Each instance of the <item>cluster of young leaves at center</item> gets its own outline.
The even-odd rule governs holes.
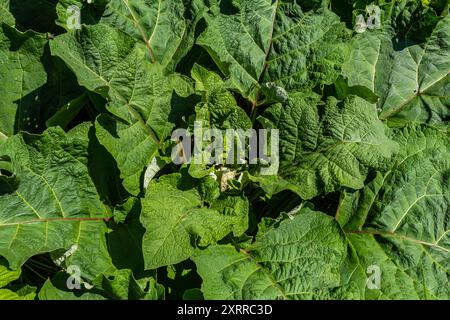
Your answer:
[[[254,299],[449,299],[450,145],[448,127],[450,104],[450,19],[447,1],[375,1],[381,9],[382,28],[358,34],[352,31],[354,18],[374,1],[280,0],[67,0],[20,1],[0,0],[0,78],[2,82],[0,111],[0,299],[159,299],[163,298]],[[192,129],[195,120],[217,129],[278,129],[280,138],[280,166],[269,175],[261,175],[260,166],[242,165],[231,166],[235,179],[221,181],[224,167],[171,164],[171,132],[176,128]],[[382,271],[382,286],[376,289],[366,287],[368,267],[375,265]],[[72,292],[67,286],[71,266],[79,267],[82,287]],[[81,28],[72,31],[67,24],[74,5],[80,8]],[[30,272],[45,279],[29,283]]]

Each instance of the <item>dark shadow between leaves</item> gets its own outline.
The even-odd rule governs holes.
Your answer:
[[[114,206],[123,202],[129,195],[124,188],[120,176],[120,172],[117,166],[117,162],[107,150],[98,140],[95,133],[95,128],[92,126],[89,131],[88,138],[89,136],[88,155],[88,167],[90,175],[94,182],[102,201],[109,204],[110,206]]]
[[[15,18],[18,29],[22,31],[31,29],[32,30],[43,33],[49,32],[53,34],[60,34],[64,32],[64,29],[56,25],[55,22],[57,18],[56,8],[57,0],[10,0],[10,9],[11,13]]]
[[[196,95],[191,95],[185,98],[178,95],[174,92],[171,99],[171,109],[168,121],[175,124],[176,128],[181,128],[186,127],[186,123],[182,123],[183,119],[188,120],[189,116],[195,112],[195,105],[200,102],[200,96]]]
[[[140,278],[146,276],[147,274],[144,267],[144,260],[142,250],[142,242],[145,231],[145,229],[140,222],[141,205],[140,201],[136,201],[132,209],[128,214],[124,223],[113,226],[113,231],[107,235],[107,240],[109,249],[113,263],[118,269],[131,269],[136,278]]]

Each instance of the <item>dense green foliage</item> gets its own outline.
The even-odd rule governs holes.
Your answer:
[[[441,0],[0,0],[0,299],[450,299],[450,26],[449,1]],[[195,120],[216,129],[279,129],[279,166],[268,173],[263,163],[230,165],[174,164],[171,159],[173,129],[193,129]],[[379,7],[379,25],[371,26],[369,4]],[[361,17],[372,27],[357,26]]]

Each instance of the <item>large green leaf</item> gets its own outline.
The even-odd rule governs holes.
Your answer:
[[[357,299],[361,297],[364,278],[344,235],[333,218],[321,213],[305,209],[292,219],[285,220],[277,227],[271,229],[257,237],[256,241],[250,247],[237,251],[232,245],[224,245],[214,246],[202,251],[198,251],[193,259],[203,280],[202,290],[206,299],[313,299],[336,298]]]
[[[392,71],[389,82],[389,89],[380,116],[381,119],[389,119],[393,117],[400,119],[412,121],[433,122],[445,120],[450,114],[450,79],[449,75],[450,69],[450,16],[448,16],[439,22],[428,41],[423,47],[419,46],[414,46],[406,48],[398,53],[395,57]]]
[[[391,70],[393,62],[391,57],[394,50],[391,40],[387,34],[383,32],[363,32],[365,33],[355,35],[350,42],[351,50],[347,61],[343,64],[342,71],[343,75],[348,78],[348,85],[351,87],[356,87],[361,90],[360,86],[367,88],[379,97],[378,105],[382,105],[385,99],[384,94],[388,89],[389,72],[386,70]]]
[[[150,185],[142,205],[141,223],[146,229],[143,240],[143,250],[146,269],[151,269],[180,262],[192,256],[197,245],[204,247],[217,242],[230,233],[239,236],[248,228],[248,203],[243,199],[239,197],[224,203],[218,203],[211,208],[206,207],[202,202],[198,193],[195,189],[181,190],[164,180],[159,182],[155,182]]]
[[[96,122],[97,137],[113,156],[117,162],[126,190],[134,195],[138,195],[144,186],[144,173],[147,166],[149,166],[157,152],[161,142],[169,136],[174,125],[171,121],[177,107],[184,108],[184,104],[178,104],[175,91],[185,88],[188,92],[191,84],[179,76],[164,77],[160,68],[154,67],[149,72],[142,75],[142,83],[137,84],[130,93],[130,102],[133,113],[140,119],[125,123],[119,122],[107,115],[101,115]],[[119,102],[116,108],[124,108]]]
[[[218,75],[198,65],[194,65],[192,72],[192,77],[196,82],[195,87],[196,91],[202,95],[202,101],[196,106],[197,120],[203,120],[208,128],[231,129],[240,129],[244,130],[252,128],[251,121],[243,109],[238,106],[236,101],[232,94],[227,90],[223,81]]]
[[[90,4],[77,0],[65,0],[58,3],[59,24],[66,28],[68,19],[70,19],[71,7],[75,6],[79,8],[80,22],[84,24],[94,24],[98,22],[109,25],[126,33],[139,42],[147,53],[150,60],[154,63],[159,63],[165,68],[173,70],[179,61],[194,44],[194,29],[203,9],[202,1],[195,0],[190,1],[176,0],[157,0],[153,1],[143,0],[101,0]]]
[[[99,25],[95,26],[87,26],[75,32],[60,35],[50,42],[50,46],[52,54],[58,56],[73,70],[77,77],[80,84],[90,90],[107,97],[108,93],[118,99],[127,100],[122,96],[123,92],[119,86],[120,80],[125,68],[133,67],[132,72],[138,67],[135,65],[140,63],[144,60],[143,55],[139,49],[135,48],[135,41],[130,37],[124,33],[104,25]],[[129,88],[132,83],[126,86]]]
[[[398,121],[431,122],[446,121],[449,115],[450,96],[449,92],[450,84],[450,15],[440,21],[425,44],[409,46],[400,51],[395,51],[387,33],[381,32],[366,32],[357,36],[352,39],[352,48],[350,57],[343,67],[343,73],[348,78],[350,86],[365,86],[381,98],[378,102],[380,110],[380,118],[384,120],[390,119]]]
[[[1,146],[0,154],[10,160],[10,175],[0,175],[0,254],[6,258],[12,268],[19,268],[28,258],[41,253],[71,249],[72,253],[65,261],[66,265],[74,264],[79,266],[84,277],[92,278],[113,268],[107,249],[105,234],[108,230],[105,223],[109,218],[109,209],[103,204],[89,175],[84,142],[67,136],[59,129],[50,129],[42,135],[23,134],[14,136]]]
[[[279,1],[271,47],[267,62],[267,68],[263,78],[264,82],[271,82],[290,90],[297,90],[314,87],[318,85],[332,84],[340,73],[342,64],[348,55],[348,46],[347,41],[350,37],[350,33],[340,21],[339,17],[329,10],[325,9],[314,12],[303,13],[294,3],[284,3]]]
[[[151,60],[165,66],[173,62],[188,32],[188,21],[185,20],[184,15],[185,8],[182,0],[157,0],[153,1],[137,0],[111,0],[107,6],[102,19],[102,23],[107,23],[121,30],[123,30],[137,39],[145,45]]]
[[[259,86],[264,82],[275,83],[280,86],[292,89],[299,89],[307,87],[313,87],[318,84],[331,84],[339,73],[341,65],[344,61],[347,53],[347,46],[341,41],[350,35],[335,14],[326,9],[315,12],[304,13],[298,3],[286,3],[279,1],[263,0],[253,1],[245,0],[227,1],[223,0],[212,6],[210,15],[206,18],[208,26],[205,32],[198,38],[197,43],[202,46],[208,51],[224,74],[228,76],[230,85],[254,102],[260,99]]]
[[[383,124],[378,120],[375,106],[356,96],[350,96],[340,102],[331,97],[322,111],[320,106],[315,107],[320,97],[311,93],[298,93],[292,95],[286,104],[278,104],[270,107],[260,119],[266,128],[278,128],[280,132],[280,176],[292,184],[297,185],[299,194],[305,199],[310,199],[320,194],[332,192],[343,186],[355,189],[362,189],[369,168],[383,168],[385,163],[396,150],[396,144],[386,136]]]
[[[95,185],[101,201],[110,207],[123,203],[123,202],[129,195],[122,185],[122,181],[120,177],[120,171],[119,171],[115,160],[104,146],[100,144],[93,123],[88,122],[84,122],[67,132],[72,139],[76,139],[81,143],[83,143],[83,147],[87,152],[87,165],[91,179]]]
[[[450,276],[450,210],[450,192],[448,180],[450,172],[450,161],[449,135],[447,131],[417,126],[410,126],[395,131],[394,138],[401,147],[397,158],[392,163],[389,171],[377,174],[364,189],[355,193],[346,193],[340,205],[337,218],[344,227],[348,238],[356,250],[363,266],[378,265],[382,272],[381,287],[377,290],[366,290],[367,298],[396,299],[448,299],[450,295],[449,286]]]
[[[206,49],[213,58],[223,73],[230,77],[230,84],[251,100],[256,100],[256,91],[260,77],[264,70],[265,62],[270,46],[273,29],[273,24],[277,3],[267,0],[249,1],[243,0],[241,1],[221,1],[211,8],[211,14],[206,17],[208,27],[204,33],[197,39],[197,43]],[[238,13],[232,14],[236,9]]]
[[[40,121],[39,88],[45,84],[47,80],[47,76],[44,66],[42,62],[42,58],[47,40],[45,36],[31,31],[22,33],[13,28],[3,24],[0,28],[0,80],[2,84],[0,88],[0,94],[2,97],[0,119],[0,129],[1,135],[9,136],[21,130],[26,130],[33,131],[40,126]]]
[[[186,95],[190,92],[190,83],[180,76],[176,75],[165,77],[160,65],[152,65],[146,56],[144,51],[135,45],[135,40],[126,34],[105,25],[100,25],[84,27],[75,33],[68,33],[60,36],[51,42],[52,53],[61,57],[77,76],[81,85],[92,91],[98,92],[110,101],[108,108],[113,114],[121,118],[127,122],[118,122],[112,118],[105,115],[99,118],[97,124],[97,129],[99,140],[115,158],[121,171],[125,187],[131,194],[138,195],[142,187],[141,177],[146,166],[149,165],[158,148],[158,143],[169,135],[174,125],[170,123],[172,108],[172,99],[175,90]],[[128,152],[123,152],[125,148],[129,148]]]

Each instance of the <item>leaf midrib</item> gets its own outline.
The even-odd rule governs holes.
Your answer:
[[[133,22],[138,29],[145,44],[149,52],[149,54],[153,64],[157,62],[156,61],[151,44],[151,42],[157,27],[159,19],[160,11],[161,0],[158,0],[158,5],[157,22],[156,22],[150,38],[148,40],[145,31],[143,27],[140,23],[136,16],[134,11],[130,6],[128,2],[128,0],[122,0],[124,4],[127,8],[131,15]]]
[[[0,223],[0,228],[3,227],[21,225],[29,224],[44,223],[50,222],[67,221],[82,222],[86,222],[93,221],[91,222],[100,221],[107,222],[111,220],[113,218],[109,217],[89,218],[72,218],[66,217],[64,218],[61,217],[57,218],[52,218],[34,219],[15,222],[9,223]]]
[[[422,90],[421,91],[419,87],[419,90],[408,99],[398,106],[390,110],[385,113],[381,113],[379,118],[381,119],[379,120],[387,120],[392,117],[396,115],[402,111],[407,107],[416,99],[424,95],[431,89],[436,85],[443,80],[448,76],[449,76],[449,73],[445,73],[442,77],[440,77]]]
[[[440,246],[436,243],[427,242],[422,240],[413,238],[403,235],[395,233],[389,232],[385,232],[367,229],[368,230],[355,230],[351,231],[351,230],[344,231],[346,235],[347,234],[357,234],[379,236],[396,238],[423,245],[436,248],[441,250],[447,253],[450,253],[450,249]],[[444,235],[449,232],[450,232],[450,229],[444,232]]]
[[[446,71],[442,76],[443,77],[438,77],[435,81],[431,83],[426,87],[422,89],[420,86],[421,84],[419,80],[419,70],[421,66],[424,57],[427,53],[428,48],[431,41],[427,41],[424,46],[422,52],[420,59],[416,65],[416,77],[417,89],[416,87],[417,92],[399,106],[392,109],[383,115],[383,114],[379,115],[381,120],[386,120],[395,115],[399,113],[409,105],[413,101],[424,94],[434,86],[444,79],[450,75],[450,71]],[[435,28],[431,38],[436,30]],[[411,54],[409,50],[408,51],[411,57]]]
[[[153,130],[153,129],[149,127],[139,113],[130,106],[130,102],[124,97],[111,85],[111,81],[114,76],[116,70],[114,71],[112,76],[110,80],[108,81],[99,74],[92,69],[86,64],[75,56],[71,51],[67,51],[68,55],[75,61],[80,65],[90,72],[101,81],[103,82],[106,87],[115,92],[117,97],[119,97],[125,104],[130,113],[140,124],[143,128],[152,138],[158,146],[160,142]],[[134,51],[133,49],[124,59],[128,58]],[[92,45],[97,48],[94,44]]]

